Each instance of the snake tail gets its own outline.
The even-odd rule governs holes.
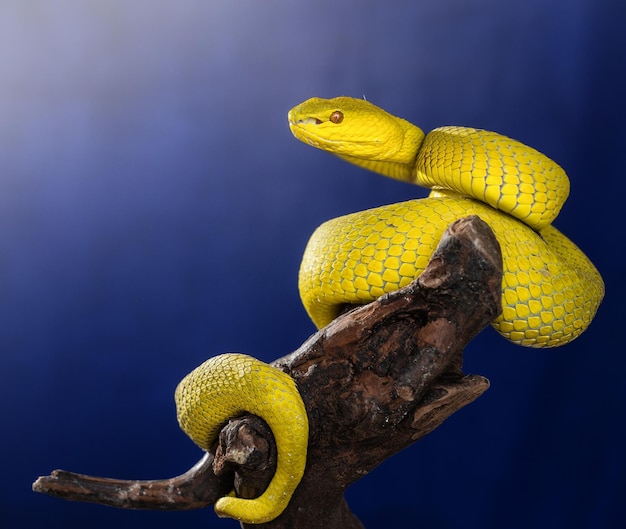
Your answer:
[[[258,416],[267,422],[275,438],[277,449],[277,465],[276,472],[266,490],[256,499],[245,499],[229,496],[218,499],[214,507],[218,516],[234,518],[244,523],[256,524],[271,521],[281,514],[288,504],[304,473],[308,441],[308,420],[305,407],[294,380],[285,373],[248,355],[229,353],[212,357],[188,374],[178,385],[175,392],[178,421],[184,432],[203,450],[209,450],[223,425],[230,419],[247,412]]]

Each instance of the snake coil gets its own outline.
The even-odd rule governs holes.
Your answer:
[[[346,304],[363,304],[409,283],[422,272],[447,226],[458,219],[475,213],[490,225],[500,244],[503,256],[503,312],[492,324],[509,341],[528,347],[554,347],[570,342],[588,327],[604,295],[603,281],[595,267],[578,247],[551,225],[569,194],[569,180],[564,170],[545,155],[511,138],[492,132],[465,127],[442,127],[425,134],[416,126],[362,99],[340,97],[332,99],[311,98],[289,111],[289,124],[294,136],[311,146],[331,152],[350,162],[390,177],[433,189],[428,198],[393,204],[332,219],[319,227],[307,243],[299,274],[300,295],[307,312],[318,327],[327,325]]]
[[[267,422],[275,438],[277,449],[277,465],[276,472],[266,490],[257,499],[245,499],[228,496],[219,499],[213,507],[219,516],[231,517],[246,523],[256,524],[270,521],[280,515],[287,505],[304,472],[308,440],[308,421],[305,407],[293,379],[285,373],[248,355],[228,353],[210,358],[187,375],[177,386],[175,393],[178,420],[181,427],[194,442],[204,450],[209,450],[223,425],[230,419],[247,412],[260,416]]]

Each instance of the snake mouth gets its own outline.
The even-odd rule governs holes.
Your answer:
[[[290,121],[290,123],[297,126],[300,125],[307,126],[305,125],[311,124],[318,125],[322,123],[322,121],[316,118],[310,117],[302,119],[301,119],[294,121]]]
[[[289,119],[289,126],[294,136],[299,139],[314,147],[323,149],[325,145],[332,153],[339,154],[340,149],[345,146],[349,149],[359,148],[359,146],[368,148],[380,144],[378,139],[351,138],[348,143],[344,139],[336,138],[316,133],[317,126],[323,124],[323,121],[313,117],[309,117],[296,120]]]
[[[324,122],[316,118],[310,117],[299,119],[292,119],[290,115],[289,126],[293,135],[297,138],[316,148],[320,148],[324,145],[328,146],[335,143],[332,139],[323,137],[316,133],[315,128]]]

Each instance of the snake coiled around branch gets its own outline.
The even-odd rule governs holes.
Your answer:
[[[246,499],[228,496],[219,499],[213,507],[219,516],[235,518],[245,523],[257,524],[273,520],[285,509],[304,472],[308,441],[308,420],[305,407],[294,381],[289,375],[248,355],[227,353],[210,358],[187,375],[177,386],[175,394],[178,421],[182,429],[202,450],[209,450],[216,439],[222,426],[230,419],[246,413],[254,414],[262,417],[271,429],[277,445],[277,466],[276,471],[268,487],[258,498]]]
[[[572,341],[588,327],[604,295],[604,282],[595,267],[578,247],[551,225],[569,195],[569,180],[562,168],[543,154],[515,140],[496,133],[464,127],[441,127],[426,134],[409,122],[388,113],[365,100],[343,97],[332,99],[312,98],[293,108],[287,117],[293,134],[308,145],[331,152],[352,163],[390,177],[433,189],[428,197],[354,213],[327,221],[314,232],[306,247],[299,274],[299,288],[304,307],[319,329],[334,319],[346,305],[363,304],[410,283],[424,270],[445,229],[456,219],[476,214],[489,224],[501,246],[504,271],[502,286],[503,312],[492,324],[509,341],[528,347],[556,347]],[[268,488],[259,498],[248,500],[228,496],[215,502],[216,513],[250,523],[264,523],[277,517],[286,507],[305,470],[308,438],[307,412],[293,379],[281,371],[245,355],[225,354],[210,359],[184,378],[176,390],[177,413],[181,427],[203,450],[209,450],[224,422],[246,411],[264,418],[274,433],[278,452],[277,471]]]

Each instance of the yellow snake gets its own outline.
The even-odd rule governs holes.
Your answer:
[[[502,248],[504,272],[503,283],[503,312],[492,324],[508,340],[528,347],[551,347],[565,344],[580,335],[590,323],[604,294],[603,278],[579,248],[551,225],[569,194],[569,180],[562,168],[543,154],[517,141],[496,133],[464,127],[442,127],[425,134],[416,126],[362,99],[340,97],[332,99],[311,98],[289,111],[289,124],[294,135],[305,143],[335,154],[350,162],[391,177],[433,189],[428,198],[389,205],[333,219],[320,226],[311,237],[304,254],[299,276],[300,295],[307,312],[318,327],[327,325],[346,304],[363,304],[409,283],[423,271],[444,230],[456,219],[475,213],[490,225]]]
[[[424,269],[444,230],[455,220],[475,213],[490,225],[501,245],[504,270],[502,285],[503,312],[492,324],[505,338],[517,344],[533,347],[561,346],[579,336],[592,321],[604,293],[603,281],[595,267],[576,245],[551,226],[569,193],[569,179],[561,167],[539,152],[519,142],[496,133],[464,127],[442,127],[425,134],[418,127],[379,108],[365,100],[341,97],[333,99],[311,98],[289,111],[289,125],[294,135],[309,145],[326,150],[362,167],[434,190],[428,198],[393,204],[332,219],[319,227],[308,242],[299,273],[299,287],[303,305],[319,329],[334,319],[345,305],[364,304],[413,281]],[[286,507],[304,472],[308,439],[307,414],[294,381],[287,374],[245,355],[225,354],[210,359],[184,378],[176,390],[177,415],[182,428],[203,450],[208,450],[225,421],[246,411],[263,417],[273,431],[278,451],[277,471],[266,491],[259,498],[248,500],[228,496],[215,502],[216,513],[250,523],[264,523],[277,517]]]

